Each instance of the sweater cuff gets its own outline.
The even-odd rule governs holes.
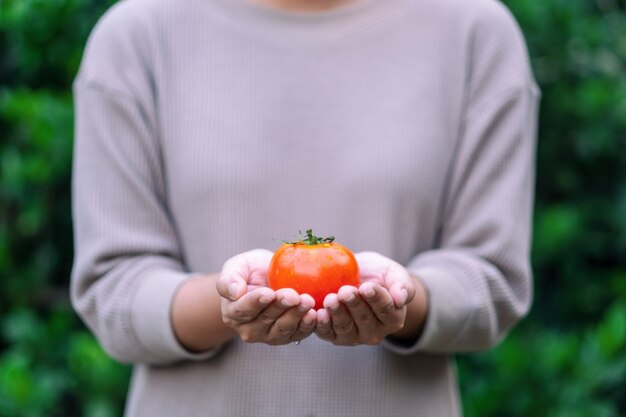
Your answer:
[[[179,272],[167,270],[151,271],[139,286],[131,303],[131,320],[136,336],[141,344],[157,362],[174,362],[182,360],[201,360],[209,358],[218,352],[219,348],[212,349],[208,351],[197,353],[193,353],[185,349],[179,342],[174,333],[171,317],[171,310],[173,299],[179,287],[190,275]]]
[[[447,272],[436,268],[429,267],[410,271],[420,278],[429,295],[427,319],[420,338],[411,346],[401,345],[387,338],[383,343],[390,350],[396,353],[406,355],[421,351],[447,351],[466,324],[470,322],[473,311],[468,293],[454,276]]]

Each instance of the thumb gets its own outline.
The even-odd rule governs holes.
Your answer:
[[[400,308],[410,303],[415,296],[416,290],[414,280],[406,269],[400,265],[394,262],[388,273],[389,291],[396,307]]]
[[[266,271],[273,254],[269,251],[258,249],[239,254],[227,260],[224,264],[219,278],[216,285],[218,293],[223,297],[232,301],[237,300],[247,292],[251,276],[264,270]]]
[[[216,286],[219,295],[222,297],[232,301],[235,301],[245,294],[247,291],[247,284],[245,280],[235,274],[231,273],[231,271],[222,271],[217,281]]]

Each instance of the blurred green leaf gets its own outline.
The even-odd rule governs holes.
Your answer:
[[[43,326],[34,313],[28,310],[22,309],[13,312],[4,318],[2,322],[2,335],[5,341],[13,344],[38,343],[39,339],[43,333]]]
[[[33,401],[34,387],[34,382],[30,370],[30,361],[25,355],[19,352],[14,352],[10,355],[4,356],[0,362],[0,391],[1,397],[5,397],[9,404],[17,410],[21,407],[26,407],[28,403]]]
[[[609,358],[621,351],[621,353],[626,352],[626,302],[613,304],[607,313],[604,319],[597,328],[597,339],[603,354]]]

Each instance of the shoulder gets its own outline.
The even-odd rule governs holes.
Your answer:
[[[498,0],[457,0],[467,3],[469,17],[468,18],[467,45],[469,52],[468,73],[470,88],[470,96],[487,95],[493,92],[500,92],[510,88],[525,87],[535,88],[535,83],[530,63],[529,55],[524,35],[516,19],[508,8]]]
[[[469,26],[475,42],[494,43],[523,46],[525,44],[522,32],[516,19],[508,8],[502,2],[495,0],[462,0],[468,4],[471,8],[469,22]]]
[[[501,1],[495,0],[415,0],[415,6],[423,11],[428,10],[429,18],[447,25],[456,25],[448,29],[458,31],[464,31],[466,36],[471,36],[478,31],[482,31],[497,37],[519,37],[521,32],[515,18],[510,11]]]
[[[173,9],[172,0],[121,0],[108,9],[98,21],[92,30],[86,44],[80,68],[76,78],[76,82],[106,84],[111,90],[124,89],[123,81],[130,81],[149,70],[154,63],[155,56],[161,46],[159,33],[169,9]]]
[[[416,17],[422,25],[436,27],[439,32],[444,33],[443,39],[449,40],[456,39],[463,48],[484,49],[498,44],[507,47],[511,46],[523,50],[525,46],[523,35],[515,18],[508,8],[498,0],[412,0],[412,18]]]
[[[515,17],[503,3],[497,0],[413,0],[414,14],[423,13],[422,22],[436,28],[434,33],[440,34],[435,40],[443,48],[441,53],[452,58],[463,75],[466,100],[476,103],[499,95],[504,91],[512,89],[536,89],[536,83],[533,76],[527,47],[522,31]]]
[[[120,48],[124,49],[128,45],[146,38],[146,31],[151,24],[151,20],[154,7],[160,2],[153,0],[121,0],[108,9],[101,17],[93,28],[86,45],[86,52],[112,53]]]

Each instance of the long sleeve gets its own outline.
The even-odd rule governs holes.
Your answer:
[[[170,320],[170,304],[176,289],[187,276],[181,264],[181,254],[173,227],[164,203],[164,185],[159,153],[148,118],[135,100],[118,92],[105,91],[104,87],[79,81],[75,88],[76,124],[73,181],[73,210],[75,230],[76,255],[72,278],[71,295],[75,308],[111,356],[123,362],[165,363],[186,358],[203,357],[207,355],[192,355],[181,347],[174,336]]]
[[[447,352],[486,350],[498,343],[515,323],[528,313],[532,298],[532,276],[530,260],[531,221],[533,204],[536,121],[539,94],[530,72],[524,43],[516,24],[504,7],[496,7],[478,23],[471,47],[472,54],[467,91],[467,103],[444,199],[438,238],[435,249],[417,255],[406,267],[423,280],[430,297],[428,317],[423,333],[417,344],[407,349],[390,346],[401,353],[421,351]]]
[[[152,77],[147,71],[154,59],[149,27],[138,18],[137,8],[134,4],[122,11],[121,7],[115,7],[101,20],[91,36],[74,86],[75,108],[75,139],[73,177],[73,215],[75,239],[75,258],[71,281],[71,299],[76,310],[110,355],[122,362],[168,363],[184,359],[205,358],[212,353],[190,354],[178,343],[172,328],[170,313],[172,300],[178,287],[190,274],[185,269],[176,229],[167,206],[162,154],[159,143]]]
[[[423,280],[430,294],[430,308],[425,331],[416,347],[420,350],[451,351],[466,351],[486,349],[498,343],[510,328],[527,313],[531,302],[531,271],[529,260],[530,225],[532,206],[535,107],[536,91],[530,87],[511,90],[478,110],[467,119],[465,131],[465,144],[459,150],[458,169],[454,176],[448,211],[442,231],[440,248],[421,254],[407,267]]]

